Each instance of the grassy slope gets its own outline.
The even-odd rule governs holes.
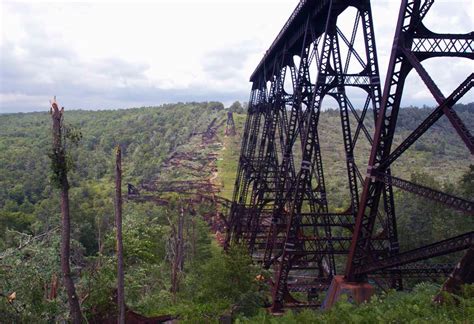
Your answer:
[[[234,114],[234,119],[237,135],[232,137],[226,136],[224,135],[225,127],[222,128],[220,136],[223,140],[223,146],[219,153],[217,165],[219,174],[218,175],[217,182],[222,186],[220,194],[223,198],[232,199],[233,192],[240,153],[240,146],[246,115],[244,114]]]

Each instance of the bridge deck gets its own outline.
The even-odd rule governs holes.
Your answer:
[[[250,77],[250,81],[256,83],[264,71],[266,78],[268,74],[267,68],[273,66],[273,62],[277,59],[279,54],[286,44],[288,50],[303,36],[304,28],[308,13],[312,12],[313,16],[322,11],[322,8],[328,4],[329,0],[301,0],[298,4],[289,18],[275,39]]]

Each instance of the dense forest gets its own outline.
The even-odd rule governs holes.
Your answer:
[[[261,271],[251,260],[244,247],[235,246],[223,254],[215,229],[209,229],[208,216],[226,212],[219,207],[204,201],[191,207],[180,194],[166,193],[167,204],[156,203],[156,198],[145,201],[124,199],[124,245],[126,305],[144,316],[170,315],[186,322],[216,322],[223,314],[234,313],[237,322],[274,323],[349,322],[355,323],[405,321],[432,322],[467,322],[474,317],[474,288],[467,286],[461,296],[454,296],[447,305],[437,306],[430,301],[437,291],[441,282],[421,283],[410,293],[386,292],[359,308],[344,301],[328,312],[290,312],[279,318],[272,318],[262,310],[268,296],[267,287],[256,279]],[[119,144],[123,147],[124,181],[138,187],[158,181],[214,180],[223,198],[231,199],[240,148],[240,138],[245,116],[240,105],[232,105],[238,136],[231,137],[224,134],[227,109],[219,102],[169,104],[160,106],[108,111],[65,111],[66,128],[80,133],[79,145],[68,144],[72,168],[69,175],[72,224],[72,269],[82,309],[89,322],[100,322],[116,313],[115,295],[116,279],[113,192],[114,147]],[[58,191],[51,182],[51,118],[47,112],[0,115],[0,322],[60,322],[68,319],[66,294],[60,283],[59,250],[59,232],[60,216]],[[472,158],[446,120],[442,119],[394,166],[394,174],[471,199],[474,194],[474,170]],[[474,221],[449,211],[436,204],[426,207],[424,201],[406,193],[395,191],[400,238],[406,249],[454,235],[461,228],[474,228]],[[341,147],[339,111],[330,109],[322,112],[320,133],[325,169],[328,175],[328,190],[334,200],[334,208],[343,208],[346,195],[343,151],[334,147]],[[400,110],[400,137],[394,141],[399,143],[432,109],[411,107]],[[474,104],[459,105],[456,109],[467,125],[474,126]],[[175,268],[176,232],[180,225],[183,230],[181,248],[184,254],[177,273]],[[209,170],[195,158],[196,154],[212,158]],[[210,141],[203,136],[213,126],[216,133]],[[185,162],[173,163],[177,155],[189,157]],[[359,152],[368,151],[368,144],[362,142]],[[419,238],[410,235],[412,229],[419,233]],[[191,173],[194,169],[206,172]]]

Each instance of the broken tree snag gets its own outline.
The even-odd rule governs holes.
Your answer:
[[[52,169],[55,182],[60,190],[61,206],[61,247],[60,251],[61,257],[61,268],[63,275],[63,280],[67,293],[71,316],[73,323],[81,323],[83,318],[75,288],[71,275],[70,264],[70,223],[69,200],[68,192],[69,186],[67,175],[66,151],[63,141],[64,136],[63,123],[64,107],[59,109],[55,96],[51,103],[50,113],[52,118],[52,138],[53,143],[52,147],[53,151],[51,156],[52,162]]]
[[[443,285],[440,292],[434,297],[434,302],[438,303],[442,303],[445,301],[443,296],[443,292],[458,294],[461,290],[461,286],[465,284],[470,284],[474,283],[474,247],[471,247],[456,266]]]
[[[57,295],[58,283],[58,278],[56,274],[54,273],[53,272],[51,279],[50,290],[47,299],[51,301],[55,299],[56,299]],[[47,289],[46,292],[47,294]]]
[[[125,324],[125,312],[124,289],[124,279],[123,256],[122,227],[122,194],[121,190],[122,180],[121,146],[117,145],[115,153],[116,157],[115,170],[115,212],[116,234],[117,263],[117,302],[119,310],[118,319],[118,324]]]

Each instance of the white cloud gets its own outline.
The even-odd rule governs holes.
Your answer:
[[[298,0],[215,0],[199,1],[173,0],[121,1],[103,0],[91,2],[77,0],[73,2],[52,0],[47,1],[2,1],[0,5],[1,15],[0,59],[0,112],[47,109],[49,96],[56,95],[70,108],[114,108],[158,104],[163,102],[201,100],[219,100],[229,103],[234,100],[247,100],[250,87],[248,78],[296,5]],[[444,31],[447,25],[452,33],[472,30],[474,5],[471,0],[437,1],[426,19],[428,26],[436,31]],[[400,1],[372,0],[381,73],[384,78]],[[449,94],[449,83],[459,80],[468,68],[472,72],[472,64],[459,60],[448,72],[434,73],[441,81],[440,87]],[[408,91],[404,101],[414,100],[417,104],[427,96],[421,96],[421,90]]]

